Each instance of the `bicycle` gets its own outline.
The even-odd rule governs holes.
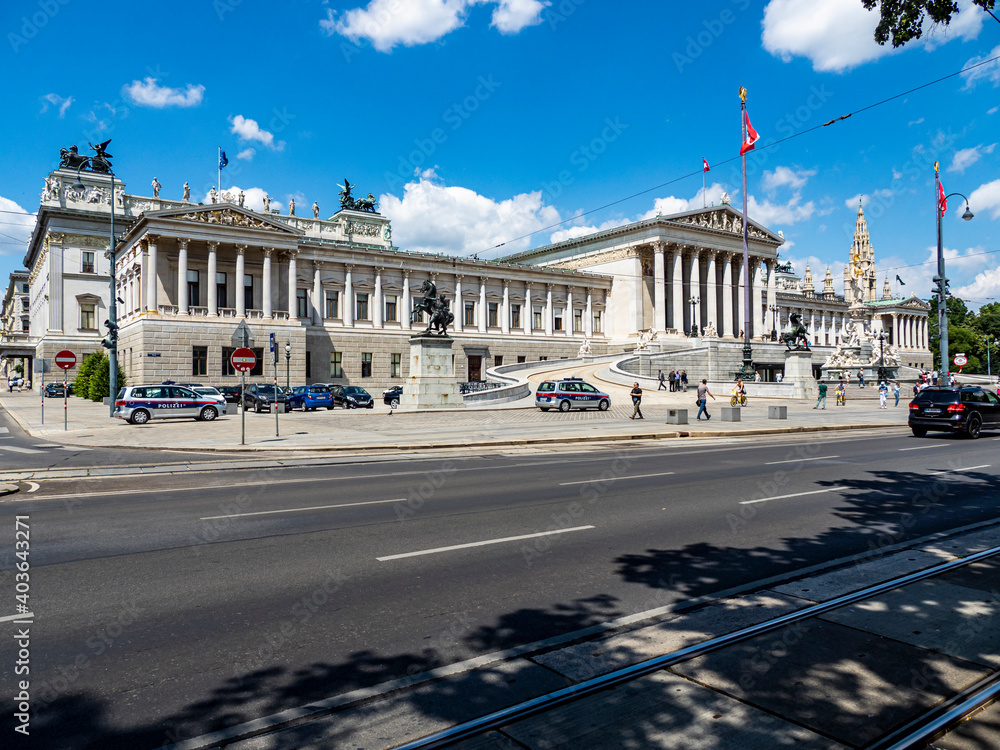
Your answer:
[[[844,391],[837,391],[835,395],[836,395],[836,405],[846,405],[846,395]]]
[[[744,393],[737,394],[734,390],[730,402],[731,406],[735,407],[738,405],[742,407],[747,405],[747,399]]]

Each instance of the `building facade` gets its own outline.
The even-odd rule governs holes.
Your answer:
[[[11,377],[15,372],[14,368],[19,365],[26,371],[26,379],[30,380],[29,361],[33,353],[30,343],[30,299],[28,273],[23,271],[16,271],[11,273],[3,301],[0,323],[0,377],[5,379]]]

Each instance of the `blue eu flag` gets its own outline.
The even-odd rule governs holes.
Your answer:
[[[226,155],[225,151],[220,151],[219,166],[220,170],[228,165],[228,159]]]

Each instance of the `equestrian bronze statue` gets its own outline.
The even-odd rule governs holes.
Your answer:
[[[410,323],[416,322],[422,313],[426,313],[429,318],[427,328],[419,335],[431,335],[435,333],[443,336],[447,334],[447,326],[453,323],[455,317],[450,310],[448,302],[444,295],[438,296],[434,283],[426,279],[422,284],[420,289],[424,296],[416,302],[410,316]]]

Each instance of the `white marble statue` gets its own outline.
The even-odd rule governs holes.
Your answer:
[[[217,202],[218,194],[216,188],[213,186],[209,192],[210,203],[214,204]]]
[[[40,197],[42,201],[56,200],[58,197],[58,190],[59,184],[57,178],[50,176],[46,178],[43,192]]]
[[[710,321],[704,330],[704,336],[707,337],[713,338],[718,337],[717,330]]]
[[[185,181],[183,188],[183,194],[182,199],[185,203],[190,201],[190,190],[189,183]]]
[[[592,349],[589,340],[585,338],[578,351],[578,356],[583,357],[592,355]]]
[[[290,198],[288,207],[289,211],[289,216],[295,216],[295,202],[294,198]]]
[[[312,208],[314,219],[319,219],[319,206],[317,201],[314,201],[313,205],[312,203]]]
[[[265,213],[270,213],[270,199],[269,195],[265,192],[263,199],[263,208]]]
[[[158,199],[160,190],[162,186],[154,176],[151,186],[153,190],[153,197]]]
[[[239,190],[241,191],[238,194],[238,204],[241,208],[242,207],[244,206],[245,198],[245,194],[243,190]]]

